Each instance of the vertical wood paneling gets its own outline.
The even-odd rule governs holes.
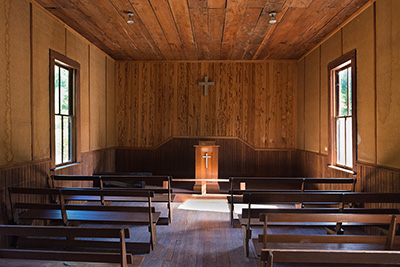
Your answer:
[[[156,147],[170,138],[175,136],[194,137],[215,136],[222,137],[238,137],[258,148],[292,148],[295,142],[295,86],[296,69],[294,62],[286,61],[244,62],[231,61],[205,62],[170,62],[116,62],[116,97],[118,129],[118,146],[123,147]],[[209,87],[208,96],[204,96],[204,89],[197,84],[206,76],[216,84]]]
[[[400,5],[399,1],[393,0],[388,1],[378,1],[376,4],[376,70],[377,114],[377,164],[400,168],[400,135],[398,134],[400,131],[399,123],[400,115],[400,96],[399,92],[400,80],[400,53],[399,49],[400,35],[400,18],[398,14],[400,11]]]
[[[356,48],[357,53],[356,57],[357,71],[357,113],[358,155],[358,159],[367,162],[376,163],[376,129],[375,106],[375,75],[374,71],[375,65],[374,48],[375,44],[374,35],[374,8],[370,7],[343,28],[343,54]]]
[[[33,91],[33,112],[32,117],[33,133],[33,160],[45,159],[50,157],[50,133],[49,129],[50,125],[49,119],[42,119],[49,117],[49,48],[63,54],[65,53],[65,28],[59,23],[55,21],[40,9],[33,6],[32,19],[32,39],[33,37],[32,47],[33,73],[32,71]]]
[[[189,63],[179,63],[178,68],[178,73],[177,96],[177,119],[176,117],[177,123],[177,130],[174,132],[178,135],[187,136],[188,134],[187,130],[188,118],[188,86],[189,88],[188,79],[188,71]]]

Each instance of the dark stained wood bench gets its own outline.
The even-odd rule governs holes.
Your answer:
[[[341,266],[345,264],[355,264],[376,265],[394,265],[398,266],[400,263],[400,251],[387,251],[365,250],[352,250],[348,251],[338,250],[318,250],[296,249],[262,249],[261,254],[261,266],[272,267],[276,263],[309,263],[340,264]]]
[[[394,193],[356,193],[352,192],[346,193],[319,193],[315,192],[309,193],[298,193],[256,192],[252,193],[246,192],[243,196],[243,202],[247,204],[248,208],[244,208],[239,216],[239,220],[244,232],[244,249],[247,256],[249,255],[249,241],[251,238],[253,227],[262,227],[263,225],[259,218],[260,214],[264,213],[268,214],[275,213],[294,213],[298,214],[305,213],[352,213],[363,214],[367,213],[376,214],[400,214],[399,209],[355,208],[346,207],[349,203],[354,204],[362,205],[366,203],[400,203],[400,194]],[[288,204],[305,203],[303,202],[325,204],[339,203],[336,208],[301,208],[285,209],[259,208],[253,209],[251,205],[258,204]],[[328,223],[327,222],[317,224],[320,226],[335,228],[335,233],[343,233],[342,227],[342,223]],[[276,226],[283,225],[280,223],[272,223]],[[363,226],[361,224],[356,226]]]
[[[140,256],[134,256],[127,252],[125,239],[130,237],[130,233],[128,228],[115,228],[73,227],[45,226],[0,225],[0,235],[12,237],[9,248],[4,249],[0,249],[0,257],[5,267],[12,264],[12,259],[25,259],[34,260],[47,261],[70,261],[87,262],[110,263],[119,263],[120,266],[133,266],[132,264],[139,266],[144,257]],[[35,266],[35,261],[30,261],[29,265]]]
[[[282,249],[327,251],[332,250],[355,250],[357,254],[359,250],[374,251],[391,250],[400,244],[399,238],[395,236],[397,225],[397,215],[381,214],[345,214],[341,213],[331,214],[299,214],[295,213],[289,214],[281,214],[260,214],[260,220],[264,223],[263,234],[254,239],[253,242],[258,256],[262,255],[262,249],[271,249],[278,251]],[[272,234],[268,233],[268,227],[274,223],[283,223],[289,225],[293,223],[334,223],[338,221],[345,222],[349,224],[368,224],[375,225],[380,224],[389,226],[389,230],[387,235],[342,235],[298,234]],[[272,260],[273,253],[266,255],[264,251],[264,255],[261,259],[261,263],[265,263],[266,257],[272,264]],[[299,253],[300,258],[297,258],[298,262],[311,260],[312,256],[301,258],[302,254]],[[293,262],[293,255],[292,255],[282,261]],[[330,260],[335,259],[332,256]],[[279,261],[279,259],[274,260]]]
[[[230,177],[230,187],[228,201],[230,204],[230,213],[231,223],[233,226],[234,220],[234,203],[243,203],[243,194],[246,192],[354,192],[357,179],[355,178],[313,178],[291,177]],[[329,190],[317,190],[315,189],[317,185],[333,185],[346,189]],[[305,204],[311,204],[309,203],[299,203],[303,208]]]
[[[103,174],[99,175],[51,175],[51,186],[56,189],[57,182],[68,181],[91,181],[93,186],[93,187],[101,189],[109,188],[113,188],[118,185],[114,184],[120,182],[125,183],[141,181],[155,183],[161,186],[157,188],[124,188],[122,189],[137,190],[148,190],[153,192],[156,194],[152,200],[154,202],[161,202],[167,204],[168,214],[167,218],[160,217],[158,224],[161,225],[167,225],[172,222],[172,202],[173,198],[171,184],[171,176],[141,176],[125,174]],[[81,196],[74,195],[76,196],[66,196],[65,200],[70,201],[100,201],[104,205],[105,201],[116,202],[145,202],[148,200],[138,197],[106,197],[98,199],[97,197]],[[112,187],[105,187],[106,184]],[[164,186],[167,188],[162,188]]]
[[[106,189],[102,190],[96,189],[83,189],[79,188],[67,189],[29,188],[9,188],[11,212],[12,211],[12,221],[17,224],[24,224],[31,223],[35,220],[58,222],[66,226],[84,223],[118,225],[137,225],[148,226],[150,234],[150,243],[138,242],[130,242],[129,248],[140,252],[147,253],[154,247],[156,240],[156,225],[161,213],[156,211],[152,205],[151,199],[155,196],[153,192],[146,190],[142,191],[134,190],[114,190]],[[113,206],[78,204],[67,204],[65,198],[71,196],[91,196],[99,198],[102,197],[142,197],[147,198],[147,206]],[[49,199],[46,203],[42,203],[45,198]],[[50,201],[56,199],[56,202]]]

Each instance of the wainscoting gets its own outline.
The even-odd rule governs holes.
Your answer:
[[[37,161],[17,165],[2,167],[0,169],[0,193],[1,197],[0,202],[0,223],[8,223],[11,217],[8,191],[7,187],[48,187],[48,178],[51,171],[51,162],[48,158],[47,160]],[[74,165],[70,167],[54,171],[57,174],[75,174],[90,175],[95,172],[108,171],[114,171],[115,153],[115,149],[103,149],[105,150],[100,150],[82,153],[82,163]],[[74,184],[67,182],[64,184],[57,184],[63,186],[71,186]],[[25,196],[28,197],[33,198],[36,196]]]
[[[181,178],[194,178],[195,165],[194,152],[194,145],[198,144],[198,140],[215,140],[216,144],[220,146],[219,151],[219,177],[223,178],[231,176],[296,176],[296,150],[286,149],[279,150],[273,149],[255,149],[240,139],[238,138],[192,138],[178,137],[171,139],[159,147],[147,149],[141,148],[117,148],[115,153],[116,163],[116,170],[120,172],[150,172],[161,175],[170,175]]]
[[[347,173],[332,169],[327,167],[328,165],[328,156],[306,151],[297,151],[297,168],[299,176],[310,177],[352,177],[357,178],[356,192],[376,192],[387,193],[392,192],[396,193],[400,192],[400,169],[395,169],[361,162],[357,162],[356,175],[347,174]],[[393,207],[389,204],[379,204],[379,207]],[[326,189],[335,189],[328,185],[323,187]]]

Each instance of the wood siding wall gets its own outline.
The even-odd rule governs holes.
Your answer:
[[[378,0],[370,6],[304,58],[298,62],[297,67],[298,82],[297,99],[297,132],[298,138],[297,148],[326,155],[328,144],[328,73],[327,66],[331,61],[352,50],[356,49],[357,95],[357,143],[358,161],[374,165],[386,166],[390,168],[400,168],[400,127],[398,122],[400,118],[400,89],[400,67],[398,63],[400,59],[399,45],[400,39],[400,17],[396,14],[400,13],[400,2],[396,0]]]
[[[120,172],[150,172],[161,175],[172,175],[173,177],[190,178],[194,178],[195,166],[195,160],[194,156],[195,152],[194,145],[198,144],[198,140],[215,140],[217,145],[220,145],[219,152],[219,177],[240,176],[295,176],[296,155],[296,151],[288,149],[280,150],[255,149],[238,138],[173,138],[158,148],[142,149],[116,149],[116,170]]]
[[[151,148],[159,145],[171,137],[239,137],[251,145],[258,148],[293,148],[295,143],[295,112],[296,108],[295,73],[296,67],[294,62],[290,61],[239,62],[235,61],[199,62],[126,62],[116,61],[116,102],[118,147],[142,147]],[[209,87],[208,96],[204,96],[202,87],[197,82],[204,80],[204,75],[216,84]]]
[[[49,49],[54,50],[80,63],[81,75],[81,151],[86,152],[115,146],[115,133],[114,66],[115,60],[108,56],[41,7],[26,0],[5,0],[1,2],[0,23],[0,152],[0,166],[23,164],[33,161],[44,161],[51,157],[50,153],[49,66]],[[24,14],[24,19],[20,19],[20,14]]]

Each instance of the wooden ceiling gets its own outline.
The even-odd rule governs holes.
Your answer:
[[[35,0],[41,5],[112,57],[119,60],[232,60],[297,59],[314,47],[327,35],[370,0]],[[269,11],[276,11],[278,23],[269,25]],[[125,12],[133,12],[134,24],[126,24],[128,16]]]

